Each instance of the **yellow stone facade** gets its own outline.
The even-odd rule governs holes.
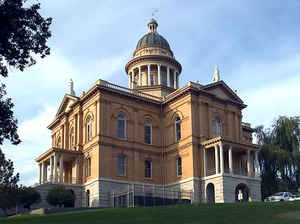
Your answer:
[[[111,198],[113,194],[138,186],[160,188],[164,190],[188,191],[192,193],[191,202],[235,202],[239,193],[244,194],[244,200],[260,201],[260,181],[257,162],[258,146],[252,143],[252,129],[250,125],[242,122],[242,111],[246,106],[236,93],[221,80],[217,80],[207,85],[189,82],[179,89],[179,78],[182,69],[165,39],[157,33],[157,22],[152,19],[148,25],[149,31],[140,41],[131,59],[125,67],[129,82],[127,88],[115,85],[100,79],[85,93],[76,97],[71,86],[70,94],[65,95],[54,120],[48,127],[51,131],[52,147],[36,159],[40,169],[40,189],[62,183],[76,192],[76,207],[97,206],[111,207],[113,202]],[[147,168],[146,161],[150,161],[151,166]],[[119,161],[121,157],[125,159],[123,164]],[[125,135],[121,139],[119,135]]]

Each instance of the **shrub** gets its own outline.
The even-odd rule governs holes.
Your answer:
[[[72,191],[73,190],[66,190],[64,186],[60,185],[56,185],[58,186],[54,186],[48,193],[47,197],[47,201],[50,205],[62,207],[63,205],[66,207],[70,207],[74,206],[75,196]]]

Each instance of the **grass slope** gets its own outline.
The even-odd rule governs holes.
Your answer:
[[[146,207],[122,209],[106,209],[64,213],[51,215],[29,215],[10,218],[0,218],[0,223],[3,224],[90,224],[88,223],[95,224],[101,223],[114,224],[120,223],[125,224],[154,224],[166,223],[177,224],[193,224],[198,223],[223,224],[296,224],[300,224],[300,202],[278,202],[274,203],[263,203],[221,204],[207,205],[203,204],[199,205],[182,205],[159,207]]]

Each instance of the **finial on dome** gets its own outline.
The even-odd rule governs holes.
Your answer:
[[[156,32],[158,25],[158,24],[156,20],[152,18],[148,24],[147,25],[149,29],[149,33],[152,33]]]
[[[74,83],[72,79],[70,79],[69,83],[70,91],[70,95],[75,96],[76,96],[74,89]]]
[[[218,66],[216,64],[215,70],[214,68],[214,73],[213,82],[217,82],[220,81],[220,74]]]

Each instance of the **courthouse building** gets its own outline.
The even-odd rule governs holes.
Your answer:
[[[242,123],[242,111],[246,106],[234,90],[220,79],[219,70],[215,67],[212,83],[204,85],[197,82],[189,82],[179,88],[182,66],[176,59],[167,40],[157,32],[158,23],[153,18],[148,24],[148,32],[139,40],[131,58],[124,68],[128,79],[128,89],[100,79],[87,91],[80,95],[76,95],[71,81],[70,93],[65,94],[53,122],[48,127],[51,131],[52,147],[36,158],[40,171],[40,182],[37,188],[44,196],[49,189],[57,184],[62,184],[73,191],[76,196],[76,207],[98,206],[108,207],[115,203],[113,196],[130,190],[136,197],[145,192],[154,197],[156,192],[163,190],[159,197],[168,198],[167,192],[191,192],[190,200],[194,203],[207,202],[234,202],[240,200],[261,201],[260,178],[258,172],[258,146],[252,143],[253,130],[248,123]],[[142,189],[142,193],[134,189]]]

